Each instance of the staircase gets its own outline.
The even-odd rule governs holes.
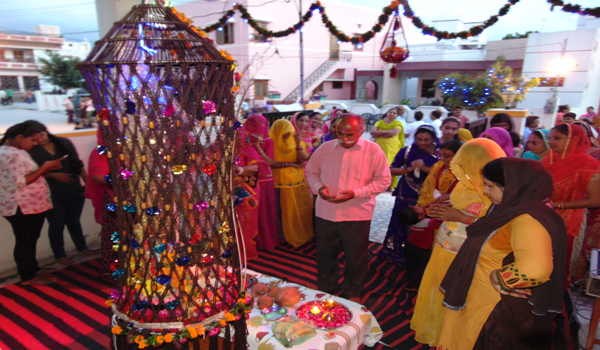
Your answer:
[[[320,84],[325,79],[334,72],[340,62],[350,62],[352,59],[352,51],[336,51],[319,67],[308,76],[304,81],[304,89],[305,95],[310,92]],[[303,99],[301,95],[301,85],[298,85],[289,95],[284,98],[284,101],[297,101]]]

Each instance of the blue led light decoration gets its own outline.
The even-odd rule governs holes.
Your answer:
[[[460,106],[480,112],[484,112],[490,108],[504,108],[504,103],[500,94],[510,88],[519,93],[516,101],[520,101],[524,99],[528,90],[538,85],[540,79],[534,79],[528,80],[522,77],[513,77],[511,66],[504,65],[505,60],[500,56],[488,70],[476,76],[465,74],[454,73],[441,77],[436,83],[437,87],[441,90],[442,96],[447,104],[451,106]]]
[[[150,329],[154,332],[169,332],[178,325],[196,325],[216,315],[233,311],[243,291],[242,286],[246,277],[242,275],[233,206],[235,198],[231,189],[237,123],[234,116],[234,60],[201,33],[183,20],[170,8],[159,5],[142,4],[134,7],[97,42],[86,60],[79,65],[97,110],[107,110],[108,118],[97,120],[105,143],[114,194],[113,208],[120,239],[117,246],[116,289],[121,297],[112,301],[112,312],[118,325],[130,334],[115,335],[116,348],[122,350],[138,346],[127,342],[127,337],[142,334],[143,329]],[[234,349],[246,349],[246,322],[243,314],[239,320],[230,323],[235,329]],[[200,348],[200,342],[209,342],[211,337],[192,339],[181,346],[185,349]],[[210,203],[210,210],[194,210],[194,203]],[[201,170],[208,168],[215,170],[209,175]],[[228,226],[230,230],[220,232],[218,227]],[[131,322],[145,326],[128,327]],[[210,330],[214,325],[207,323],[205,329]],[[126,169],[128,176],[123,176],[121,169]],[[205,256],[216,257],[209,262]]]

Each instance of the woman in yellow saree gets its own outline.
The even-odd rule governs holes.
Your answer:
[[[504,151],[493,141],[486,139],[474,139],[464,144],[453,158],[450,167],[459,182],[450,195],[451,207],[441,204],[430,206],[427,212],[430,217],[443,221],[436,237],[432,254],[422,279],[410,327],[415,331],[415,340],[436,347],[439,341],[442,321],[444,313],[443,299],[444,295],[439,289],[441,282],[460,247],[466,238],[466,227],[479,218],[484,216],[491,205],[491,200],[484,193],[483,176],[480,172],[489,161],[505,156]]]
[[[396,120],[396,118],[404,113],[404,109],[401,107],[396,107],[389,110],[383,118],[374,125],[370,132],[371,136],[375,138],[375,142],[381,147],[385,154],[389,165],[391,165],[399,151],[404,147],[404,130],[401,122]],[[393,176],[389,189],[393,190],[398,185],[398,176]]]
[[[305,177],[303,165],[308,156],[304,150],[306,147],[295,132],[294,126],[288,120],[280,119],[273,124],[269,131],[269,137],[274,141],[274,163],[272,164],[276,194],[279,198],[280,208],[280,214],[278,218],[286,241],[294,247],[300,246],[307,242],[314,236],[312,218],[312,200]]]

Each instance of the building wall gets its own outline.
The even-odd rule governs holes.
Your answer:
[[[231,53],[241,66],[236,71],[242,72],[245,70],[249,73],[245,76],[246,84],[254,76],[270,78],[269,89],[279,91],[283,99],[300,85],[300,65],[299,32],[284,38],[273,38],[269,44],[252,42],[249,36],[254,30],[244,22],[236,11],[234,26],[235,40],[233,44],[219,45],[224,49]],[[349,36],[370,29],[376,22],[381,10],[343,4],[338,0],[324,0],[322,3],[330,20]],[[321,22],[320,14],[316,14],[304,27],[304,79],[330,58],[330,34]],[[322,80],[338,69],[350,71],[355,68],[372,69],[382,69],[384,62],[379,59],[379,52],[384,36],[381,34],[364,45],[363,51],[354,51],[353,45],[349,43],[339,44],[339,50],[352,52],[351,62],[340,61]],[[297,7],[292,3],[277,2],[258,7],[247,7],[250,13],[256,21],[267,21],[269,30],[283,30],[295,23],[294,19],[298,18]],[[203,14],[223,11],[223,2],[192,2],[179,6],[178,10],[182,11],[193,20],[195,25],[202,26],[216,22],[222,14],[211,15],[206,17],[195,17]],[[246,6],[263,4],[262,0],[245,0],[240,2]],[[309,97],[317,82],[314,86],[305,86],[305,98]],[[307,10],[309,5],[305,3],[303,12]],[[347,80],[351,72],[345,72]],[[250,63],[251,69],[245,69]],[[213,32],[211,37],[216,38]],[[252,94],[246,97],[253,98]]]
[[[55,26],[49,26],[54,31],[49,31],[50,35],[20,35],[0,34],[0,50],[3,50],[4,58],[0,58],[0,76],[16,76],[19,84],[19,91],[24,91],[28,88],[24,85],[25,77],[38,77],[41,90],[46,91],[50,91],[55,87],[49,84],[45,84],[41,79],[38,71],[42,66],[40,59],[48,57],[47,51],[55,52],[63,56],[72,56],[84,60],[91,50],[91,45],[88,41],[80,42],[67,42],[62,38],[57,37],[55,33],[60,33],[60,29]],[[31,57],[23,61],[15,62],[14,50],[29,50],[33,53]]]
[[[327,100],[346,100],[350,99],[352,91],[352,82],[344,81],[341,89],[333,89],[333,81],[325,81],[323,84],[323,91],[327,96]]]
[[[569,104],[573,112],[579,115],[584,113],[587,106],[598,106],[600,98],[598,82],[600,75],[597,48],[600,29],[585,29],[583,30],[531,34],[527,43],[527,49],[524,62],[522,75],[530,78],[539,77],[565,77],[564,86],[558,88],[558,95],[561,104]],[[537,87],[530,91],[525,101],[519,103],[519,107],[533,110],[537,107],[543,107],[548,99],[553,96],[553,87]],[[567,42],[564,62],[560,63],[563,46]],[[565,70],[565,73],[558,74],[557,68]]]
[[[500,56],[504,56],[506,60],[522,60],[525,54],[527,46],[528,38],[524,38],[520,39],[500,40],[487,42],[485,60],[489,61],[493,61]]]

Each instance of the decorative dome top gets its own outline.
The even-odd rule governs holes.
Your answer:
[[[207,38],[205,33],[193,27],[180,18],[172,8],[158,5],[142,4],[133,7],[129,13],[121,20],[115,23],[111,29],[101,40],[97,41],[93,49],[84,64],[121,64],[140,63],[151,64],[212,62],[219,63],[231,63],[232,59],[223,51],[218,49],[211,39]]]

